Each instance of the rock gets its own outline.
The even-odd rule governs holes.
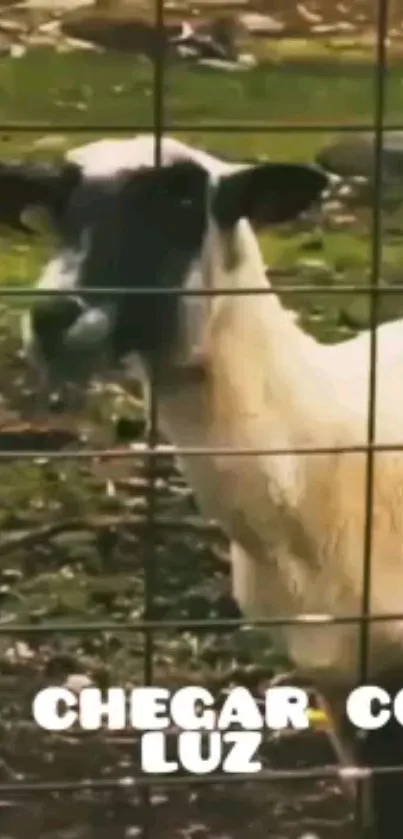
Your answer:
[[[61,23],[60,18],[56,20],[46,21],[46,22],[38,26],[38,31],[43,32],[48,34],[59,35],[61,31]]]
[[[105,18],[81,14],[76,16],[68,16],[62,23],[62,33],[72,39],[93,44],[106,49],[118,50],[124,52],[138,52],[152,57],[158,49],[161,41],[161,35],[156,32],[153,25],[144,20],[138,19],[125,20]],[[162,35],[163,43],[167,41],[168,34],[166,30]]]
[[[32,49],[33,48],[55,47],[56,44],[54,36],[47,33],[37,31],[33,33],[28,37],[26,42],[26,46]]]
[[[338,140],[321,150],[316,157],[316,162],[324,168],[343,177],[363,177],[369,180],[373,180],[374,170],[374,143],[375,137],[374,132],[366,132],[358,135],[354,135]],[[386,131],[383,136],[383,153],[382,158],[385,175],[390,178],[401,178],[403,173],[403,132],[394,132]]]
[[[23,661],[27,661],[32,660],[35,656],[34,651],[23,641],[16,641],[13,646],[6,650],[5,656],[10,663],[17,664]]]
[[[194,26],[187,21],[183,22],[180,34],[169,39],[171,49],[182,58],[191,59],[207,66],[212,66],[221,69],[237,69],[239,61],[238,37],[239,33],[239,22],[231,16],[223,16],[207,24]],[[240,63],[243,67],[255,66],[253,56],[246,55]]]
[[[356,216],[352,214],[341,214],[334,216],[328,217],[326,220],[326,226],[328,230],[341,230],[348,229],[352,227],[356,224]]]
[[[202,6],[203,10],[209,11],[215,13],[224,5],[221,0],[203,0]],[[232,9],[241,9],[243,8],[248,9],[250,4],[250,0],[231,0],[230,4]]]
[[[264,15],[256,13],[249,13],[241,15],[239,19],[241,24],[250,34],[262,36],[266,36],[277,35],[285,29],[285,24],[269,15]]]
[[[66,53],[79,50],[86,51],[101,53],[105,50],[100,46],[91,42],[73,38],[64,37],[58,41],[56,45],[56,49],[58,53]]]
[[[315,13],[311,10],[306,8],[302,3],[297,3],[296,8],[298,13],[302,19],[311,25],[320,23],[323,19],[321,15]]]
[[[257,66],[257,60],[255,56],[250,53],[240,53],[238,60],[238,64],[240,69],[251,69]]]
[[[238,60],[239,61],[229,61],[218,59],[199,59],[197,63],[201,66],[204,66],[209,68],[226,72],[237,72],[251,69],[256,66],[256,62],[253,56],[246,56],[246,62]]]
[[[346,183],[344,183],[340,188],[338,191],[338,197],[345,200],[346,199],[350,198],[352,194],[352,188],[350,184]]]
[[[343,20],[342,21],[338,21],[335,25],[335,30],[336,28],[337,32],[350,33],[354,32],[357,30],[357,26],[349,21]]]
[[[11,35],[24,33],[26,31],[26,27],[21,23],[17,21],[8,19],[0,18],[0,31]]]
[[[49,151],[58,150],[66,146],[68,142],[68,138],[64,135],[50,134],[49,135],[45,135],[39,138],[33,142],[32,147],[34,150],[38,150]]]
[[[56,9],[59,11],[83,8],[88,6],[91,2],[91,0],[27,0],[27,6],[31,9],[36,9],[41,11],[48,10],[52,12]]]
[[[337,29],[335,24],[316,24],[311,27],[311,32],[314,34],[328,35],[337,33]]]
[[[26,54],[28,49],[27,45],[18,43],[14,43],[16,44],[11,44],[10,49],[10,57],[16,59],[21,58]]]
[[[357,38],[353,36],[354,37],[341,37],[338,35],[337,39],[332,40],[331,43],[332,50],[336,51],[345,52],[348,50],[353,50],[357,49]]]
[[[328,215],[334,216],[343,212],[343,204],[338,200],[332,200],[327,202],[326,202],[323,208],[324,212]]]
[[[63,687],[71,691],[78,696],[83,689],[93,686],[93,681],[87,676],[84,674],[78,673],[76,674],[70,674],[64,683]]]

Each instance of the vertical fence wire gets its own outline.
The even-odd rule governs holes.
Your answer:
[[[147,547],[144,569],[145,597],[145,620],[152,620],[155,583],[156,515],[156,456],[147,458]],[[156,52],[154,63],[154,71],[153,90],[155,150],[154,161],[156,167],[161,166],[161,144],[163,129],[164,60],[164,48],[163,37],[164,15],[163,0],[156,0],[155,13],[155,30]],[[148,394],[148,428],[147,441],[149,449],[153,452],[158,444],[157,365],[154,359],[150,369],[150,380]],[[144,685],[151,685],[153,678],[153,648],[154,644],[153,631],[148,629],[145,634],[144,677]]]
[[[389,11],[389,0],[378,0],[376,55],[374,71],[374,157],[371,258],[371,277],[369,293],[369,321],[370,331],[367,435],[368,449],[366,456],[365,513],[363,553],[363,579],[359,644],[359,669],[358,680],[361,685],[367,683],[369,674],[371,622],[368,618],[371,612],[372,550],[373,538],[373,516],[375,452],[373,446],[376,440],[377,332],[379,309],[379,286],[381,277],[383,248],[382,243],[383,156],[383,139],[385,115],[385,97],[387,77],[387,42]],[[358,835],[362,836],[370,817],[369,778],[358,783],[355,815]]]
[[[374,460],[375,452],[373,446],[376,436],[377,332],[379,305],[379,296],[378,291],[381,277],[382,263],[382,232],[383,142],[387,61],[388,0],[379,0],[377,50],[377,58],[375,68],[374,157],[374,193],[372,223],[371,285],[368,292],[370,299],[369,322],[370,326],[368,414],[367,440],[368,444],[366,476],[364,548],[362,603],[361,614],[365,619],[370,613],[372,532],[374,476]],[[367,679],[370,648],[370,621],[363,619],[360,625],[360,668],[359,679],[363,684]]]
[[[145,620],[150,621],[154,618],[154,602],[156,578],[156,537],[157,495],[156,490],[157,458],[150,456],[146,460],[147,493],[146,491],[147,512],[146,545],[144,567]],[[154,19],[155,51],[153,65],[153,117],[155,145],[154,164],[157,168],[163,163],[161,158],[164,111],[164,69],[165,61],[164,0],[155,0]],[[149,449],[153,452],[158,442],[158,402],[157,389],[158,371],[156,359],[152,359],[149,372],[148,405],[148,428],[147,441]],[[145,632],[144,665],[144,686],[152,686],[154,678],[154,631],[150,628]],[[144,808],[143,831],[143,839],[151,839],[153,832],[152,789],[148,784],[143,791],[143,804]]]

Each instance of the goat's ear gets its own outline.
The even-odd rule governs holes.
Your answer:
[[[254,226],[260,226],[283,223],[293,220],[306,210],[317,200],[328,185],[328,178],[322,170],[313,166],[299,164],[267,163],[255,166],[243,168],[223,177],[219,182],[213,204],[213,211],[219,225],[223,228],[231,228],[240,218],[247,218]]]
[[[76,164],[66,163],[59,165],[51,165],[27,163],[8,163],[0,162],[0,224],[25,233],[35,232],[22,221],[22,214],[30,207],[40,207],[46,210],[53,221],[57,222],[64,210],[74,187],[79,183],[81,176],[81,170]]]

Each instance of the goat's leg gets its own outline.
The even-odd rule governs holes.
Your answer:
[[[270,569],[261,561],[257,560],[252,552],[248,553],[243,546],[236,541],[232,541],[230,545],[230,557],[232,576],[232,589],[233,595],[245,619],[258,620],[270,617],[270,610],[268,609],[266,587],[271,584]],[[281,655],[286,655],[286,649],[282,628],[267,625],[267,632],[277,652]]]

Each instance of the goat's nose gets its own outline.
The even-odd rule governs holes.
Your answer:
[[[44,297],[40,296],[28,311],[24,313],[21,324],[21,332],[23,353],[33,376],[32,383],[36,393],[35,411],[40,415],[43,411],[46,416],[50,410],[59,412],[64,409],[65,397],[62,392],[63,378],[59,374],[60,359],[63,353],[63,344],[66,333],[79,317],[83,309],[83,305],[74,297]]]
[[[44,361],[50,365],[57,360],[58,352],[62,346],[65,335],[78,319],[85,309],[84,303],[76,296],[62,296],[49,298],[44,297],[38,299],[31,308],[30,319],[32,339]]]
[[[40,392],[48,396],[57,394],[62,400],[59,405],[59,410],[63,409],[62,402],[77,411],[83,400],[83,393],[92,377],[102,368],[109,351],[108,344],[114,309],[105,304],[100,307],[90,306],[80,297],[71,294],[67,296],[43,296],[37,299],[23,323],[23,342],[26,358],[31,369],[35,371],[35,376]]]

